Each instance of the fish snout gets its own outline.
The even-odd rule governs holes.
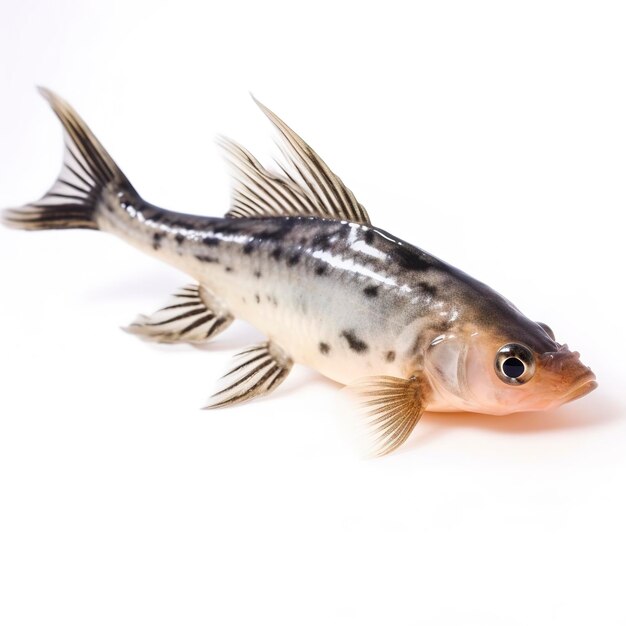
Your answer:
[[[593,391],[597,386],[596,377],[591,368],[583,364],[580,359],[580,353],[576,351],[570,351],[566,344],[559,347],[558,351],[543,354],[539,359],[541,366],[551,377],[562,395],[564,403],[581,397]]]

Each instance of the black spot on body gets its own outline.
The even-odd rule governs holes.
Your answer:
[[[367,351],[369,347],[365,342],[358,338],[353,330],[346,330],[341,333],[341,336],[347,340],[350,349],[358,353],[363,353]]]
[[[319,349],[320,353],[324,355],[328,354],[330,350],[330,346],[326,343],[324,342],[320,342],[319,345]]]
[[[175,239],[178,244],[182,244],[183,241],[185,241],[185,236],[181,233],[177,233],[175,237]]]
[[[293,266],[297,265],[300,259],[300,255],[299,253],[295,253],[288,258],[287,262],[288,266]]]
[[[315,274],[319,276],[320,276],[325,274],[327,270],[326,266],[322,265],[318,265],[315,270]]]
[[[373,298],[378,296],[378,291],[379,287],[377,286],[368,286],[363,289],[363,293],[364,293],[366,297]]]
[[[255,294],[255,300],[258,305],[260,302],[260,298],[259,294]]]
[[[249,242],[245,244],[242,250],[244,254],[248,255],[252,253],[254,250],[256,246],[256,239],[255,241],[254,239],[249,241]]]
[[[364,239],[367,244],[370,245],[373,243],[374,237],[374,231],[370,229],[367,229],[364,234]]]
[[[229,266],[226,266],[225,269],[226,272],[232,272],[233,270],[233,268]]]
[[[212,247],[219,246],[221,240],[211,235],[209,235],[204,237],[202,241],[205,246]]]
[[[215,257],[207,255],[195,255],[195,258],[202,262],[207,263],[218,263],[218,259]]]
[[[332,234],[330,233],[318,233],[312,238],[311,243],[312,247],[318,249],[325,249],[329,245]]]
[[[428,283],[424,281],[422,281],[418,283],[418,285],[419,289],[426,293],[428,295],[434,298],[437,294],[437,289],[435,286]]]
[[[152,240],[152,246],[155,251],[160,249],[161,245],[161,241],[163,237],[162,233],[156,232],[158,233],[154,233]]]
[[[396,355],[395,351],[388,351],[385,358],[386,358],[386,361],[390,363],[395,361]]]
[[[399,266],[405,269],[415,271],[425,271],[431,268],[432,266],[431,262],[426,258],[422,252],[404,245],[398,245],[393,252],[393,258]]]
[[[241,220],[237,219],[230,220],[224,220],[213,225],[212,229],[215,233],[224,234],[239,234],[241,231]]]
[[[348,237],[352,229],[352,225],[348,223],[345,223],[340,226],[334,234],[344,238]]]
[[[298,221],[291,219],[284,219],[279,222],[274,224],[272,228],[270,229],[259,232],[259,236],[268,241],[283,241],[296,225]]]
[[[270,256],[274,259],[278,261],[281,258],[282,254],[282,249],[279,247],[277,247],[272,251]]]
[[[262,273],[260,271],[256,270],[255,272],[254,270],[254,275],[256,278],[260,278],[262,277]]]

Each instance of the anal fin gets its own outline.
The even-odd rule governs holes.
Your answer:
[[[164,343],[205,343],[232,324],[233,318],[204,286],[193,284],[184,287],[175,293],[166,305],[149,316],[141,315],[129,326],[125,330],[146,340]]]
[[[363,378],[348,386],[349,391],[357,396],[363,419],[359,425],[364,431],[368,452],[374,456],[383,456],[395,450],[406,441],[423,413],[428,397],[429,385],[420,374],[407,379],[385,376]]]
[[[265,342],[254,346],[236,355],[231,368],[220,380],[218,389],[211,398],[211,402],[206,408],[217,408],[244,402],[271,392],[281,384],[287,376],[293,364],[292,360],[281,348],[270,342]]]

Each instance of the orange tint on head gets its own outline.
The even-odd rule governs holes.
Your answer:
[[[593,372],[581,362],[579,353],[570,351],[566,345],[555,344],[556,350],[540,353],[532,351],[534,362],[534,373],[528,381],[519,385],[510,385],[498,380],[499,385],[492,396],[495,401],[494,413],[506,413],[550,409],[588,393],[597,386]]]
[[[549,409],[583,396],[596,388],[595,376],[591,370],[581,362],[579,353],[570,351],[566,345],[562,345],[550,340],[547,350],[540,352],[521,342],[516,342],[511,335],[485,329],[464,334],[450,335],[431,347],[427,355],[426,366],[434,392],[430,411],[462,410],[493,414],[505,414],[522,411],[531,411]],[[527,372],[533,375],[521,377],[519,381],[508,379],[497,369],[503,361],[497,357],[502,349],[516,344],[522,347],[518,354],[526,354],[531,360]]]
[[[577,351],[571,352],[566,345],[562,345],[556,352],[548,352],[538,356],[538,368],[540,369],[544,386],[548,385],[560,399],[559,404],[582,397],[597,387],[594,374],[591,369],[583,364],[580,360],[580,355]]]

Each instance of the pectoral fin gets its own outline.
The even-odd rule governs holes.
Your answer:
[[[137,335],[146,340],[164,343],[176,343],[180,342],[195,343],[204,343],[228,327],[234,319],[213,296],[207,289],[200,285],[192,284],[184,287],[174,294],[170,300],[165,306],[149,316],[140,315],[131,325],[125,328],[127,332]]]
[[[366,437],[368,450],[373,456],[381,456],[390,453],[406,441],[423,413],[429,390],[428,383],[418,374],[410,379],[404,379],[387,376],[365,378],[349,385],[349,391],[356,395],[362,412],[364,431]]]
[[[211,402],[206,408],[216,408],[244,402],[258,396],[268,394],[280,385],[289,373],[293,363],[287,354],[279,347],[268,341],[250,348],[236,355],[231,368],[220,380],[219,388],[211,398]]]

